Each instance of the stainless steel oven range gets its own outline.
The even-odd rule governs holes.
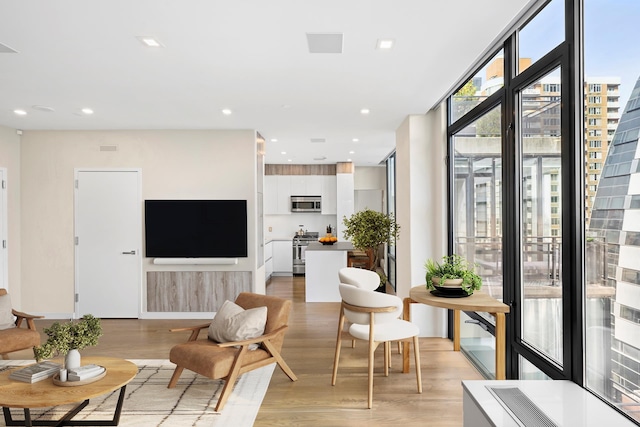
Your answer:
[[[305,232],[305,234],[298,235],[298,234],[293,237],[293,275],[305,275],[305,253],[306,249],[310,242],[318,240],[319,236],[319,232]]]

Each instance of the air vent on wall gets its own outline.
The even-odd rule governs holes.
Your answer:
[[[324,138],[311,138],[310,141],[312,143],[325,143],[326,141],[326,139]]]
[[[306,33],[310,53],[342,53],[343,49],[343,33]]]
[[[117,145],[101,145],[100,147],[100,151],[117,151]]]

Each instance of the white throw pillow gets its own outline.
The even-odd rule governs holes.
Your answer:
[[[255,338],[263,334],[265,328],[267,316],[267,307],[259,307],[246,310],[239,306],[233,302],[227,300],[223,304],[214,317],[209,327],[208,334],[209,339],[219,342],[240,341]],[[248,347],[252,350],[257,348],[258,344],[253,344]]]
[[[15,318],[12,313],[12,307],[10,297],[7,293],[4,295],[0,296],[0,330],[7,329],[15,327]]]

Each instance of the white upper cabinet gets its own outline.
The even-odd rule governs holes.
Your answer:
[[[291,196],[322,196],[322,214],[336,214],[337,195],[335,175],[266,175],[264,187],[264,213],[268,215],[281,214],[291,214],[290,201]]]
[[[322,198],[322,214],[329,215],[337,215],[337,183],[335,175],[325,175],[320,177],[322,182],[322,190],[321,194]]]
[[[317,196],[321,195],[322,189],[322,176],[312,175],[294,175],[290,176],[291,180],[291,196]]]
[[[264,196],[264,214],[270,215],[277,214],[290,214],[290,197],[291,193],[290,188],[290,176],[274,175],[265,175]]]

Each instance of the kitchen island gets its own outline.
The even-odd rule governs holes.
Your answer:
[[[338,271],[342,268],[347,266],[347,252],[354,249],[353,245],[349,242],[337,242],[332,245],[324,245],[319,242],[311,242],[306,249],[305,259],[305,264],[306,302],[340,302]]]

